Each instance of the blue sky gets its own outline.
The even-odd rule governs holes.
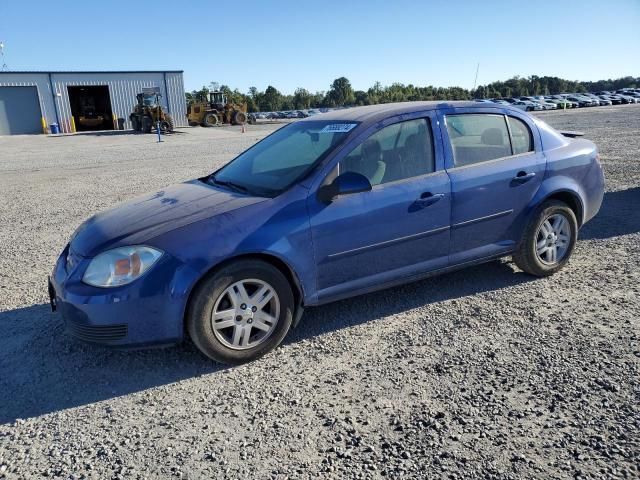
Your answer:
[[[399,82],[423,85],[472,87],[477,66],[480,62],[479,85],[517,75],[552,75],[575,80],[594,80],[640,74],[640,0],[471,1],[343,0],[308,1],[304,0],[182,1],[137,2],[133,1],[34,1],[0,0],[0,40],[5,42],[5,61],[12,70],[109,70],[184,69],[185,87],[190,90],[215,81],[246,91],[252,85],[263,91],[270,83],[286,94],[298,87],[326,91],[334,78],[345,75],[356,89],[366,89],[378,80],[384,85]]]

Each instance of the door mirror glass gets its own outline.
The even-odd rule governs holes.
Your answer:
[[[321,186],[318,192],[318,197],[321,202],[330,202],[336,197],[342,195],[346,195],[370,191],[372,186],[368,178],[361,174],[356,172],[346,172],[336,177],[331,183]]]

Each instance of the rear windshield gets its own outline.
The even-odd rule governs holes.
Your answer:
[[[278,130],[238,156],[209,179],[211,183],[229,186],[258,196],[274,196],[285,190],[308,173],[316,164],[328,156],[350,133],[357,126],[357,122],[331,121],[303,121],[290,124]]]

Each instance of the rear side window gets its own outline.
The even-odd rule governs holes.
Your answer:
[[[454,156],[454,165],[457,167],[470,165],[512,155],[511,146],[506,121],[504,115],[480,114],[446,115],[446,125]]]
[[[529,127],[521,120],[510,116],[507,117],[511,134],[513,154],[516,155],[532,151],[534,150],[533,145],[533,139]]]

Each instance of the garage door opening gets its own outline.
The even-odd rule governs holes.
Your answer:
[[[72,114],[74,118],[77,131],[89,131],[110,130],[114,129],[109,90],[108,86],[79,86],[67,87]]]

